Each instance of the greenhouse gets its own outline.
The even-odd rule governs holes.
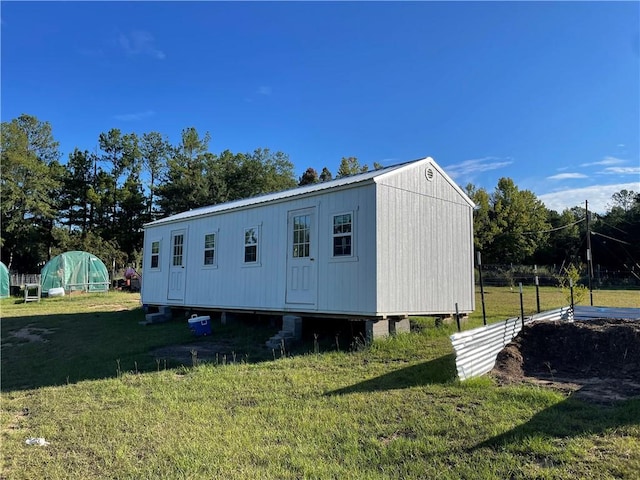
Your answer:
[[[7,298],[10,293],[10,278],[8,269],[4,263],[0,262],[0,298]]]
[[[43,268],[41,272],[41,284],[43,293],[53,289],[63,289],[67,294],[74,291],[95,292],[108,292],[110,282],[106,266],[99,258],[92,254],[82,251],[70,251],[59,255],[50,260]]]

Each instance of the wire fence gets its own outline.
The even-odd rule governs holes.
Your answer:
[[[480,275],[485,286],[508,287],[517,287],[520,282],[524,285],[557,286],[567,282],[569,264],[543,266],[533,265],[494,264],[483,265],[480,270],[476,265],[475,272],[475,284],[480,285]],[[615,268],[599,265],[594,265],[593,275],[591,279],[593,288],[640,288],[640,267],[633,265],[626,269]],[[575,267],[579,277],[573,279],[575,284],[589,285],[589,273],[585,265]]]

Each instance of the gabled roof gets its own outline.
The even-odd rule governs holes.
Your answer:
[[[431,157],[414,160],[379,169],[319,183],[302,186],[278,192],[271,193],[194,209],[173,215],[147,223],[144,227],[152,226],[184,220],[247,207],[284,200],[312,193],[344,188],[357,184],[372,183],[379,177],[401,169],[409,167],[421,162],[428,162],[432,164],[473,207],[473,203],[465,194],[435,163]]]

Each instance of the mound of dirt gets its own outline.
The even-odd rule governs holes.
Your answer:
[[[538,322],[527,325],[514,340],[503,349],[498,356],[492,374],[501,384],[532,383],[562,390],[591,401],[607,403],[640,395],[640,321],[597,319],[596,320],[569,322],[564,321]]]

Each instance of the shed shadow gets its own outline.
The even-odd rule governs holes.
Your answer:
[[[221,362],[260,362],[270,359],[270,354],[260,343],[273,333],[274,328],[258,325],[249,325],[239,322],[229,327],[214,323],[211,336],[196,337],[191,333],[184,316],[160,324],[140,325],[146,316],[141,309],[115,311],[95,311],[71,314],[58,314],[4,318],[0,324],[2,348],[1,363],[2,376],[0,388],[2,392],[18,391],[43,387],[71,384],[87,380],[96,380],[116,377],[122,373],[132,372],[141,374],[182,367],[214,360],[218,356]],[[162,349],[181,348],[186,354],[184,359]]]
[[[346,387],[328,392],[324,395],[340,395],[354,393],[368,393],[373,392],[408,388],[433,384],[445,384],[456,380],[455,354],[451,353],[429,361],[399,369],[383,375]]]
[[[559,439],[587,435],[598,435],[610,430],[629,425],[640,425],[640,398],[617,401],[608,405],[596,404],[571,397],[538,413],[525,423],[501,434],[488,439],[470,448],[471,451],[482,448],[501,449],[515,443],[521,442],[528,437],[539,436],[551,439]]]

